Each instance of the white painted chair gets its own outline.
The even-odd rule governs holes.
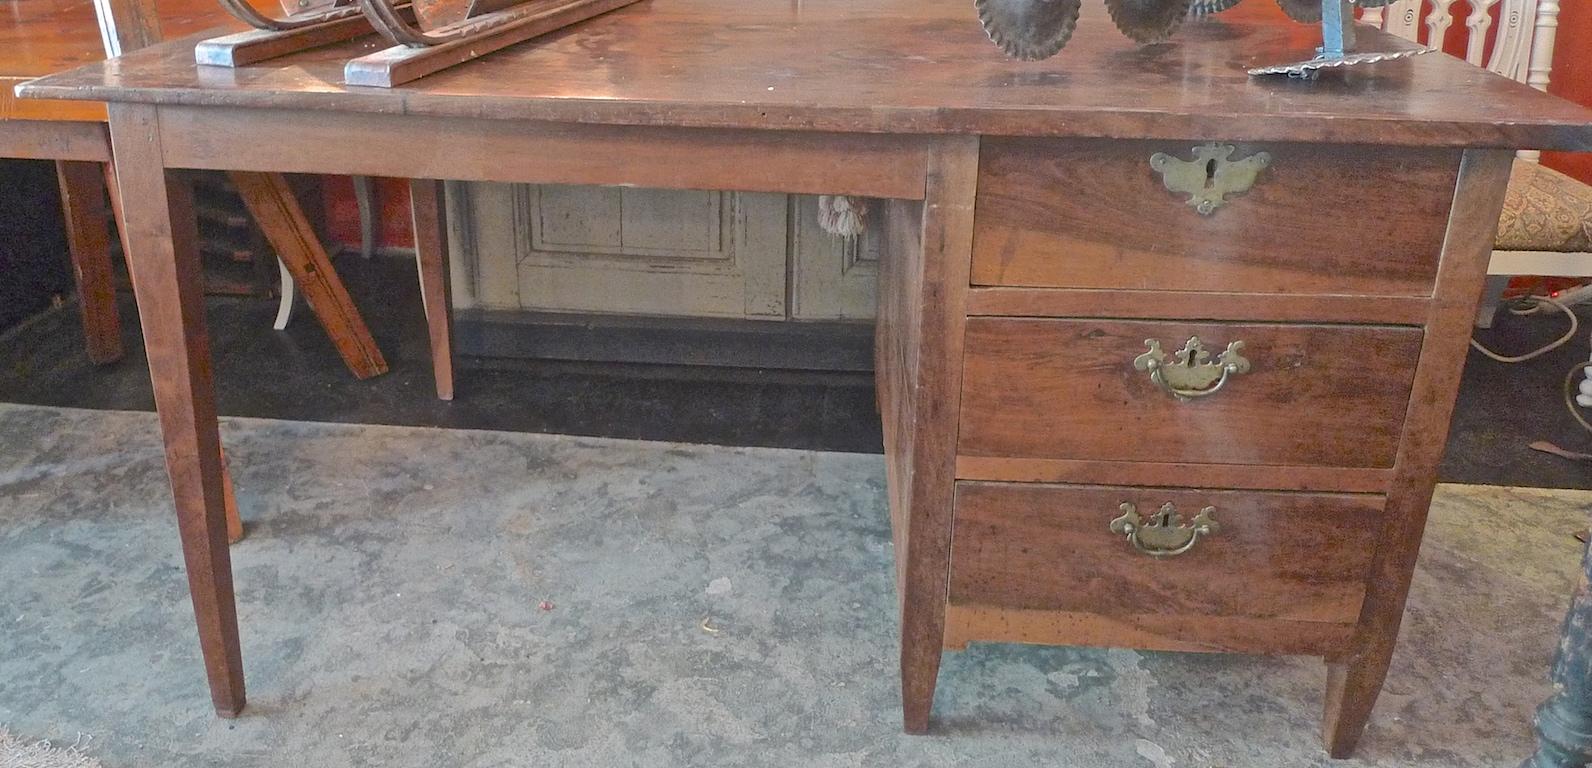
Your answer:
[[[1539,152],[1522,152],[1513,172],[1509,194],[1489,272],[1491,277],[1478,325],[1489,326],[1510,275],[1538,275],[1592,277],[1592,187],[1537,164]],[[1559,0],[1471,0],[1472,10],[1463,22],[1467,30],[1465,60],[1544,91],[1550,81],[1560,7]],[[1418,43],[1424,30],[1426,41],[1441,41],[1457,19],[1450,13],[1455,0],[1431,0],[1431,10],[1422,18],[1423,0],[1399,0],[1384,8],[1364,10],[1361,21]],[[1495,42],[1490,59],[1485,56],[1488,40]],[[1493,9],[1498,8],[1498,24],[1494,24]]]

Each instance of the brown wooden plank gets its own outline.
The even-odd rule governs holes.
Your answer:
[[[451,29],[467,25],[481,32],[450,41],[426,47],[399,45],[349,60],[343,72],[346,85],[391,88],[590,19],[639,0],[523,0],[514,6],[491,15],[462,20],[435,31],[441,36]],[[420,15],[443,4],[421,2],[418,7]]]
[[[102,123],[31,120],[0,120],[0,157],[18,159],[58,160],[103,163],[111,161],[108,131]]]
[[[196,63],[207,66],[238,67],[264,62],[289,54],[373,34],[371,24],[362,16],[353,16],[318,25],[283,31],[251,29],[202,40],[195,45],[194,54]]]
[[[189,234],[193,217],[190,188],[170,180],[160,162],[161,150],[156,110],[142,105],[117,105],[111,108],[111,134],[118,162],[118,175],[134,289],[137,297],[190,588],[213,703],[218,716],[235,717],[246,704],[228,541],[221,453],[203,301],[202,276],[197,248]]]
[[[102,365],[120,359],[123,353],[111,255],[104,165],[92,162],[58,161],[56,165],[69,249],[71,255],[87,354],[91,361]]]
[[[1202,617],[1237,617],[1294,622],[1353,624],[1358,619],[1382,518],[1383,497],[1370,495],[1314,494],[1206,489],[1194,479],[1199,489],[963,482],[958,484],[951,563],[949,603],[1108,616],[1181,616],[1195,622]],[[1196,541],[1188,553],[1159,559],[1137,552],[1125,536],[1109,530],[1124,503],[1132,503],[1146,520],[1165,503],[1174,503],[1186,523],[1208,506],[1220,528]]]
[[[1297,295],[1219,292],[1113,289],[1053,289],[977,287],[970,291],[968,307],[969,315],[1034,317],[1131,316],[1138,318],[1241,321],[1250,320],[1285,322],[1357,323],[1401,325],[1421,325],[1427,317],[1429,297],[1409,297],[1338,295]]]
[[[1128,647],[1145,650],[1216,653],[1263,653],[1297,655],[1331,655],[1341,651],[1352,640],[1356,625],[1250,619],[1242,617],[1195,617],[1156,615],[1128,616],[1108,616],[1039,610],[1020,610],[971,605],[949,605],[946,610],[945,648],[958,651],[975,641],[1103,647]]]
[[[975,318],[968,321],[959,454],[970,456],[1216,464],[1285,465],[1375,468],[1392,467],[1422,338],[1419,329],[1375,326],[1193,323],[1168,321]],[[1236,376],[1217,395],[1182,401],[1161,390],[1133,361],[1146,351],[1146,339],[1159,339],[1168,358],[1194,335],[1202,339],[1213,361],[1230,342],[1242,341],[1252,370]]]
[[[1444,220],[1459,162],[1454,150],[1357,148],[1327,145],[1237,144],[1235,160],[1266,151],[1272,158],[1250,189],[1206,217],[1187,204],[1188,195],[1168,191],[1149,162],[1157,152],[1188,160],[1199,141],[1022,140],[1004,139],[985,143],[972,277],[976,285],[1293,294],[1347,294],[1381,296],[1429,296],[1436,271]],[[1323,207],[1353,199],[1355,210],[1376,210],[1376,216],[1324,215]]]
[[[142,53],[114,68],[98,66],[49,78],[27,90],[86,100],[136,100],[567,122],[855,132],[1076,136],[1243,141],[1295,141],[1367,145],[1592,148],[1592,112],[1449,57],[1426,56],[1377,68],[1374,77],[1328,78],[1305,87],[1283,79],[1251,79],[1244,65],[1309,59],[1318,40],[1298,25],[1282,24],[1261,4],[1234,9],[1218,19],[1184,26],[1172,43],[1140,56],[1103,13],[1086,13],[1065,54],[1043,62],[1013,64],[983,36],[964,0],[871,0],[864,9],[844,0],[741,0],[671,0],[630,5],[529,45],[515,46],[394,90],[341,85],[343,63],[363,52],[356,41],[278,60],[264,70],[219,83],[208,81],[193,67],[193,40]],[[1367,30],[1361,41],[1368,46],[1414,47],[1385,33]]]
[[[233,172],[229,176],[256,222],[288,270],[350,371],[360,380],[387,373],[388,365],[336,271],[287,180],[280,174]]]
[[[454,378],[452,336],[452,305],[444,187],[441,181],[416,179],[410,181],[410,191],[417,264],[430,345],[436,391],[439,399],[450,402],[454,397]]]
[[[180,108],[161,109],[170,167],[316,173],[332,166],[348,174],[406,178],[598,185],[630,185],[656,188],[856,195],[921,200],[926,141],[910,137],[798,133],[771,131],[706,131],[588,125],[565,126],[456,120],[403,116]],[[229,137],[249,134],[249,142],[229,141]],[[370,139],[352,143],[346,137],[358,135]],[[623,156],[624,163],[597,160]]]
[[[1212,464],[989,457],[960,455],[957,460],[957,479],[1049,483],[1109,483],[1119,485],[1176,486],[1194,483],[1207,487],[1264,490],[1302,491],[1334,491],[1356,493],[1387,493],[1394,475],[1393,469],[1259,465],[1230,465]]]
[[[911,444],[895,446],[909,457],[899,498],[905,507],[895,516],[903,530],[896,535],[902,544],[895,556],[905,563],[901,583],[901,699],[904,726],[909,733],[928,731],[944,638],[947,568],[950,546],[950,507],[954,492],[958,399],[962,393],[962,336],[970,257],[973,246],[973,201],[977,186],[977,138],[943,140],[930,153],[918,253],[904,253],[900,275],[916,290],[913,296],[899,296],[897,322],[911,323],[904,336],[911,370],[882,373],[886,385],[907,400],[911,422]]]
[[[1323,732],[1330,753],[1336,758],[1351,755],[1367,723],[1391,661],[1446,441],[1483,281],[1492,250],[1513,160],[1510,152],[1472,151],[1464,155],[1443,248],[1437,286],[1398,452],[1396,474],[1388,503],[1388,516],[1353,652],[1331,664]]]

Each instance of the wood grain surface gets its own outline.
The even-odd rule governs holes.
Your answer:
[[[952,604],[1085,613],[1107,616],[1212,616],[1351,624],[1357,621],[1381,523],[1382,496],[962,482],[957,489],[949,599]],[[1156,558],[1137,552],[1125,537],[1109,530],[1123,503],[1134,503],[1145,518],[1170,501],[1188,521],[1209,505],[1220,527],[1179,557]]]
[[[1139,47],[1113,30],[1104,9],[1091,4],[1069,49],[1045,63],[1015,63],[990,44],[967,0],[743,0],[649,0],[395,89],[347,87],[342,64],[369,45],[365,40],[330,46],[270,63],[219,74],[194,65],[192,38],[135,54],[113,66],[92,65],[24,86],[29,95],[59,98],[309,109],[597,123],[905,133],[953,133],[1325,142],[1592,149],[1592,112],[1445,56],[1425,56],[1310,82],[1249,78],[1244,69],[1253,64],[1309,58],[1320,29],[1258,16],[1243,7],[1221,17],[1187,25],[1166,45]],[[1365,31],[1369,45],[1411,46],[1381,33]]]
[[[0,119],[24,119],[104,122],[105,110],[102,104],[17,99],[14,92],[16,86],[31,79],[104,60],[105,52],[92,0],[13,0],[4,4],[0,17]],[[162,0],[159,6],[161,26],[169,36],[184,36],[225,23],[230,19],[215,0]]]
[[[1418,329],[1374,326],[1185,323],[1152,321],[972,318],[968,322],[959,452],[966,456],[1198,463],[1384,468],[1392,466],[1423,335]],[[1132,361],[1146,350],[1146,339],[1159,339],[1168,357],[1192,336],[1200,336],[1214,361],[1228,343],[1241,340],[1252,370],[1234,377],[1218,394],[1184,402],[1161,390]]]
[[[1168,191],[1149,161],[1158,152],[1187,161],[1200,141],[992,140],[984,144],[979,193],[980,216],[975,240],[973,282],[980,285],[1254,293],[1430,296],[1459,160],[1456,150],[1370,149],[1326,145],[1238,144],[1232,158],[1238,161],[1264,151],[1272,157],[1249,191],[1231,197],[1208,217],[1189,206],[1188,195]]]

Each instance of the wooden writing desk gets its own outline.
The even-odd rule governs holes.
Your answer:
[[[848,194],[888,199],[877,359],[902,610],[902,689],[906,729],[927,730],[942,650],[980,640],[1319,655],[1332,665],[1324,736],[1333,755],[1348,754],[1365,726],[1392,655],[1514,148],[1592,149],[1592,113],[1438,54],[1314,82],[1248,79],[1245,65],[1297,60],[1316,43],[1312,27],[1234,17],[1189,26],[1172,44],[1138,49],[1109,28],[1103,8],[1091,7],[1071,48],[1048,63],[1013,63],[987,42],[965,0],[653,0],[396,90],[344,88],[339,75],[358,42],[239,71],[195,68],[190,39],[24,85],[28,97],[108,100],[150,358],[206,666],[217,712],[236,716],[245,703],[229,557],[221,524],[219,442],[195,256],[174,243],[166,192],[169,168],[211,168],[381,175],[411,178]],[[1156,174],[1210,141],[1233,161],[1270,158],[1251,189],[1201,213]],[[1243,354],[1221,390],[1180,399],[1163,389],[1184,386],[1171,354],[1196,334],[1211,351]],[[1162,504],[1218,523],[1176,557],[1153,523]],[[419,181],[423,213],[441,217],[435,182]],[[1165,344],[1166,366],[1148,363],[1146,338]],[[420,242],[423,257],[445,261],[444,242]],[[1223,176],[1215,160],[1197,175]]]

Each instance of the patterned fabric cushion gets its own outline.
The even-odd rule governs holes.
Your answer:
[[[1592,252],[1592,187],[1562,173],[1528,162],[1516,159],[1514,165],[1495,246],[1497,250],[1526,251]]]

